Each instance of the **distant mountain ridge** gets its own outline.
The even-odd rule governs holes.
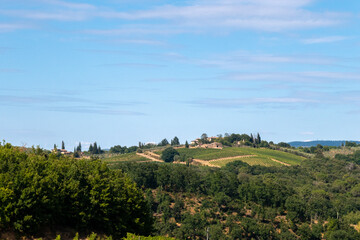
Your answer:
[[[299,141],[287,142],[293,147],[307,147],[316,146],[319,144],[323,145],[324,146],[335,146],[337,147],[342,145],[343,144],[344,144],[344,146],[346,141],[350,142],[354,142],[358,144],[360,143],[360,141],[348,140],[317,140],[313,141]]]

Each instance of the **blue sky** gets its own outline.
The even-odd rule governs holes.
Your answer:
[[[360,117],[360,2],[356,0],[192,0],[186,1],[144,0],[65,1],[59,0],[0,0],[0,138],[17,145],[39,145],[45,148],[50,148],[64,140],[69,150],[80,141],[85,145],[96,140],[104,149],[116,145],[135,145],[139,142],[159,142],[163,139],[178,136],[181,142],[199,137],[203,132],[212,135],[228,133],[261,133],[263,140],[284,141],[318,139],[360,139],[359,121]]]

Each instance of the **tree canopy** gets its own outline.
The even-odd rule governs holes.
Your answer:
[[[144,235],[151,234],[152,218],[146,201],[141,190],[125,175],[119,170],[111,170],[103,163],[98,160],[94,161],[86,160],[75,160],[63,157],[57,158],[55,154],[48,154],[41,150],[27,153],[20,149],[7,144],[0,147],[0,231],[6,229],[26,233],[35,233],[43,227],[65,226],[81,230],[89,230],[102,232],[114,235],[122,236],[127,232],[131,232]]]
[[[178,156],[180,155],[178,151],[171,147],[167,148],[163,151],[161,155],[161,159],[166,162],[172,162],[174,161],[174,157],[177,155]]]

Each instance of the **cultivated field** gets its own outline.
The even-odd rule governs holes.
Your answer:
[[[138,155],[134,152],[133,152],[131,153],[130,153],[114,155],[113,156],[102,159],[105,162],[109,164],[113,164],[119,162],[141,162],[148,161],[150,160],[146,158]]]
[[[240,160],[249,164],[250,165],[260,165],[269,167],[272,166],[284,166],[297,165],[306,158],[289,153],[275,150],[258,148],[236,147],[230,147],[222,149],[182,148],[177,149],[181,156],[186,156],[186,158],[193,158],[195,162],[205,165],[216,167],[215,166],[221,167],[226,165],[227,163]],[[113,156],[103,159],[106,163],[113,164],[117,162],[139,162],[152,161],[150,157],[156,158],[158,159],[162,151],[157,149],[155,152],[146,151],[140,156],[135,153],[123,154]]]

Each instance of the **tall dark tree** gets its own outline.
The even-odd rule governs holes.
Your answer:
[[[98,154],[104,153],[103,152],[101,148],[99,144],[98,150]]]
[[[189,145],[187,140],[185,143],[185,148],[189,148]]]
[[[94,154],[98,154],[98,147],[96,142],[94,142],[93,149],[92,153]]]
[[[77,152],[81,152],[82,150],[81,142],[79,142],[79,145],[77,147]]]
[[[58,145],[54,144],[54,149],[53,147],[54,151],[57,151],[57,146]],[[1,144],[0,143],[0,145],[1,145]]]
[[[65,144],[63,140],[62,143],[62,149],[65,149]]]
[[[254,138],[252,132],[250,135],[250,142],[253,143],[254,143]]]
[[[258,144],[262,143],[261,142],[261,138],[259,133],[257,133],[256,142]]]
[[[165,146],[170,144],[169,143],[167,139],[165,138],[157,145],[161,146]]]
[[[94,152],[93,151],[93,147],[94,148],[92,144],[90,144],[88,151],[90,153]]]
[[[175,136],[171,141],[171,146],[175,146],[180,145],[180,143],[178,137]]]

